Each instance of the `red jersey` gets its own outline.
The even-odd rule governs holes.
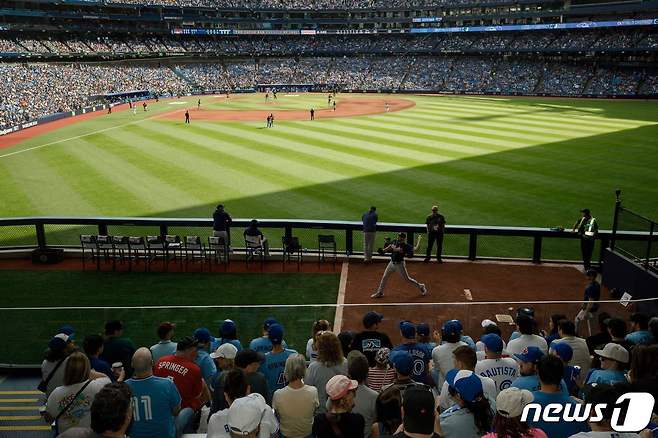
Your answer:
[[[161,357],[154,366],[154,375],[160,377],[172,379],[175,384],[182,398],[181,407],[183,408],[190,407],[196,411],[201,407],[197,397],[201,394],[203,389],[201,372],[199,366],[183,357],[178,357],[174,355]]]

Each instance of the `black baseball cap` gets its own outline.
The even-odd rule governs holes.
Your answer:
[[[435,416],[435,401],[432,392],[424,386],[410,386],[403,392],[404,426],[404,430],[411,433],[428,434],[432,434],[434,430]]]
[[[191,348],[196,348],[198,345],[198,340],[194,338],[189,336],[184,337],[178,341],[177,346],[177,351],[184,351]]]
[[[586,208],[582,209],[581,208],[581,213],[588,214],[589,216],[590,212],[590,209]]]
[[[382,321],[384,315],[374,311],[369,311],[364,315],[363,320],[363,324],[365,328],[368,328]]]

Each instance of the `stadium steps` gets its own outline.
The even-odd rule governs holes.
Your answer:
[[[543,87],[544,81],[544,73],[542,73],[539,77],[535,86],[533,89],[533,93],[538,93],[541,88]]]
[[[595,66],[594,71],[591,76],[588,77],[582,89],[584,93],[588,93],[590,91],[589,89],[592,82],[596,76],[598,72],[598,66]]]
[[[186,75],[178,68],[174,66],[170,66],[170,68],[174,74],[190,85],[193,89],[198,90],[202,88],[194,81]]]
[[[39,377],[5,376],[0,376],[0,438],[24,437],[29,438],[44,438],[52,436],[51,427],[44,422],[39,413],[39,408],[44,402],[44,394],[35,389],[39,381]]]

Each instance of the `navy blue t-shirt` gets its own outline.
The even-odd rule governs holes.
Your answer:
[[[597,302],[600,300],[600,292],[601,294],[600,284],[597,282],[593,282],[588,284],[585,290],[584,297],[584,302],[589,300]],[[597,311],[599,306],[598,303],[594,303],[592,306],[590,311],[593,312]]]

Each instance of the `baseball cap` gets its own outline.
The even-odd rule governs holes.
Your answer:
[[[193,336],[193,337],[201,343],[209,343],[212,337],[209,330],[208,329],[204,327],[205,328],[198,328],[194,331]]]
[[[262,363],[264,360],[264,355],[251,349],[244,349],[236,353],[235,360],[235,365],[240,368],[245,368],[249,365],[255,363]]]
[[[535,312],[533,308],[531,307],[521,307],[517,309],[517,314],[516,312],[517,317],[523,315],[527,316],[534,319]]]
[[[263,329],[265,330],[269,330],[269,327],[273,325],[273,324],[277,324],[279,322],[273,317],[269,317],[264,321],[263,325]]]
[[[498,326],[496,325],[498,324],[490,319],[483,319],[481,323],[482,328],[484,328],[490,325]]]
[[[429,336],[430,334],[430,329],[429,324],[425,323],[421,323],[417,325],[416,330],[418,335],[421,336]]]
[[[590,214],[590,209],[588,208],[583,208],[582,210],[581,208],[581,213]]]
[[[235,334],[236,330],[236,326],[235,322],[229,319],[225,319],[227,320],[224,320],[220,327],[220,332],[222,337],[230,337],[230,336]]]
[[[283,326],[277,323],[270,326],[268,332],[268,337],[273,344],[281,344],[283,337]]]
[[[432,393],[427,387],[421,386],[410,386],[404,391],[403,396],[404,419],[403,419],[405,431],[412,433],[433,434],[434,426],[435,413],[434,415],[435,402]]]
[[[573,356],[573,350],[571,346],[565,342],[557,342],[553,341],[550,346],[550,350],[552,351],[565,362],[569,362]]]
[[[411,339],[415,338],[416,332],[416,327],[412,322],[408,321],[401,321],[399,325],[400,331],[403,337],[407,339]]]
[[[498,335],[494,333],[490,333],[481,337],[481,342],[485,345],[488,350],[492,352],[499,353],[503,351],[503,342],[502,338]]]
[[[370,311],[365,314],[363,318],[363,326],[367,328],[370,327],[375,324],[380,322],[383,318],[383,314],[374,311]]]
[[[516,358],[523,362],[534,363],[538,363],[540,359],[545,355],[538,347],[532,346],[528,346],[523,349],[521,353],[513,354]]]
[[[188,336],[187,336],[180,339],[177,344],[177,351],[183,351],[198,346],[198,340],[192,337]]]
[[[534,397],[530,391],[515,387],[511,387],[503,390],[499,393],[496,399],[496,407],[498,414],[506,418],[512,418],[519,417],[523,413],[524,407],[533,401]]]
[[[176,327],[176,324],[175,324],[171,322],[164,322],[160,323],[157,329],[157,333],[158,337],[162,339],[163,338],[172,330]]]
[[[53,351],[60,351],[64,349],[69,341],[70,337],[64,333],[60,333],[51,338],[48,344],[49,349]]]
[[[213,359],[221,358],[228,359],[235,359],[236,355],[238,351],[234,344],[226,343],[221,345],[217,348],[215,352],[210,353],[210,357]]]
[[[227,425],[231,432],[240,435],[247,435],[255,431],[260,424],[265,413],[268,408],[264,399],[259,393],[253,393],[244,397],[234,400],[228,410],[227,419]]]
[[[461,333],[462,329],[462,325],[460,321],[455,319],[451,320],[447,320],[443,325],[443,331],[444,335],[457,334]]]
[[[75,330],[73,326],[69,324],[65,324],[59,328],[57,334],[61,333],[65,334],[70,337],[68,338],[73,338],[75,334]]]
[[[375,362],[382,365],[385,365],[389,363],[390,349],[385,347],[383,347],[378,350],[375,355]]]
[[[593,350],[597,355],[604,358],[609,359],[615,360],[622,363],[628,363],[629,359],[629,354],[627,350],[622,346],[618,344],[614,343],[609,343],[601,350]]]
[[[342,375],[336,375],[329,380],[326,385],[326,392],[328,396],[331,400],[338,400],[345,396],[350,390],[355,390],[358,386],[358,381],[350,379],[346,376]]]
[[[104,329],[105,329],[105,333],[108,334],[113,333],[124,328],[124,326],[122,322],[118,320],[111,320],[106,322]]]
[[[391,353],[389,357],[390,361],[398,372],[402,375],[408,376],[412,373],[414,362],[414,360],[410,353],[403,351],[397,351]]]
[[[470,370],[463,370],[451,369],[446,375],[446,380],[451,388],[457,391],[462,399],[468,402],[473,402],[483,390],[482,384],[480,378]]]

